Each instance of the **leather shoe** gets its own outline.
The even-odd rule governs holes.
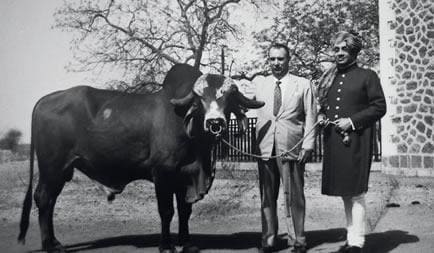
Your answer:
[[[362,252],[362,248],[354,246],[352,246],[348,248],[346,252],[349,253],[360,253]]]
[[[270,246],[264,246],[266,247],[262,247],[259,249],[259,253],[270,253],[274,252],[274,247]]]
[[[350,247],[348,244],[349,243],[346,243],[338,249],[339,250],[334,253],[346,253]]]
[[[295,245],[291,251],[293,253],[306,253],[307,251],[306,247],[304,246],[299,245]]]

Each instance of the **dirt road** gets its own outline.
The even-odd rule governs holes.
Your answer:
[[[111,204],[107,202],[104,194],[96,184],[77,172],[73,180],[66,185],[57,202],[54,220],[57,238],[72,252],[157,252],[160,226],[153,185],[145,181],[138,181],[128,185],[124,192]],[[225,179],[218,177],[215,181],[209,195],[203,200],[194,205],[190,228],[195,243],[205,252],[256,252],[260,242],[260,232],[259,191],[257,185],[257,180]],[[1,252],[23,252],[40,249],[39,229],[37,223],[37,211],[34,205],[31,216],[31,222],[25,246],[17,245],[18,225],[20,213],[28,178],[28,165],[25,161],[0,165],[0,246]],[[330,252],[329,248],[337,248],[344,239],[345,232],[343,228],[345,223],[341,199],[320,195],[320,172],[307,172],[306,174],[306,190],[307,208],[306,225],[308,244],[311,252]],[[369,225],[372,230],[383,214],[384,208],[391,196],[394,183],[389,176],[378,173],[371,178],[370,189],[367,198]],[[286,226],[282,219],[279,232],[284,238]],[[175,215],[172,227],[173,234],[177,232],[177,219]],[[283,206],[283,201],[279,199],[281,210]],[[282,252],[285,252],[286,245],[282,245]],[[283,214],[282,210],[278,214]]]

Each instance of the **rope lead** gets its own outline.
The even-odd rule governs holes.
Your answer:
[[[280,158],[285,156],[291,152],[301,144],[315,129],[321,121],[319,121],[314,124],[314,125],[307,133],[304,137],[299,140],[292,148],[287,151],[286,151],[279,155],[271,156],[262,156],[246,152],[236,147],[224,139],[222,139],[222,142],[231,148],[235,150],[244,155],[260,159],[264,159],[264,160]]]

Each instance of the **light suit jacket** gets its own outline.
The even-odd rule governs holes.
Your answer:
[[[257,100],[266,102],[264,106],[257,110],[256,136],[259,149],[261,155],[268,157],[272,154],[273,144],[276,148],[276,156],[292,148],[314,126],[317,116],[317,110],[316,103],[311,88],[310,81],[304,78],[293,75],[288,74],[281,79],[282,100],[282,104],[277,116],[273,116],[274,90],[276,79],[273,75],[256,77],[252,82],[256,87],[256,96]],[[315,131],[312,131],[304,140],[300,146],[290,153],[286,160],[296,160],[301,149],[314,149]]]

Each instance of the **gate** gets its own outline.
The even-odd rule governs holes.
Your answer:
[[[238,134],[238,127],[235,119],[229,120],[228,129],[223,137],[226,140],[231,144],[244,152],[252,154],[257,154],[256,149],[256,134],[255,136],[257,118],[248,118],[248,127],[243,135]],[[221,161],[242,162],[251,162],[256,161],[256,159],[232,149],[220,141],[217,145],[215,151],[217,156],[217,160]],[[378,121],[374,130],[373,139],[373,161],[381,161],[382,146],[381,143],[381,122]],[[318,131],[315,141],[312,157],[310,162],[321,162],[323,155],[323,139],[322,132]]]

